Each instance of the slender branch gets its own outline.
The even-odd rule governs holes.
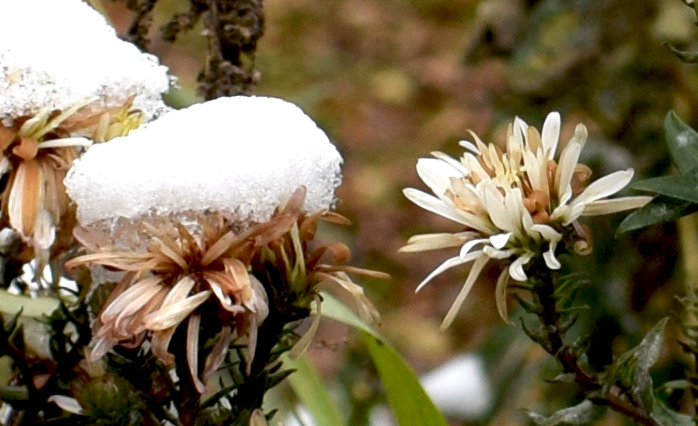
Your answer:
[[[540,305],[540,309],[537,314],[543,325],[544,335],[542,340],[547,343],[542,345],[545,350],[559,361],[565,373],[574,373],[575,382],[593,403],[600,405],[605,405],[616,411],[625,415],[639,424],[650,426],[656,426],[660,425],[644,409],[623,398],[621,389],[614,385],[608,392],[600,393],[602,386],[597,375],[588,373],[580,366],[578,354],[569,347],[565,345],[560,325],[560,313],[557,307],[553,277],[547,268],[540,268],[544,273],[539,274],[540,279],[536,281],[533,291]]]

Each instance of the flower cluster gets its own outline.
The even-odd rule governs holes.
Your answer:
[[[615,172],[590,183],[591,169],[578,161],[587,137],[587,128],[581,124],[576,127],[573,136],[557,157],[561,123],[559,113],[553,112],[546,117],[541,133],[518,118],[508,127],[505,153],[495,144],[485,144],[473,133],[474,142],[461,141],[466,152],[459,161],[439,152],[434,152],[432,159],[420,159],[417,164],[417,173],[432,191],[434,196],[412,188],[404,189],[405,196],[419,206],[463,225],[462,232],[419,235],[411,237],[401,251],[414,252],[451,247],[461,247],[459,255],[446,260],[417,286],[418,291],[437,275],[450,268],[472,262],[471,270],[463,287],[442,323],[442,329],[450,325],[483,268],[491,258],[509,262],[498,278],[495,293],[498,310],[503,319],[507,321],[506,294],[508,280],[527,281],[525,267],[534,259],[542,257],[546,266],[555,270],[561,267],[557,257],[563,247],[572,246],[580,255],[591,251],[591,237],[588,231],[578,220],[581,216],[601,215],[640,207],[649,201],[651,197],[629,197],[605,199],[626,186],[634,175],[632,169]]]

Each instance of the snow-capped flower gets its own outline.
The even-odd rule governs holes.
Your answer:
[[[280,99],[244,96],[218,99],[168,113],[123,137],[93,147],[74,164],[66,181],[69,193],[78,206],[78,219],[85,228],[78,228],[76,235],[90,253],[69,261],[65,266],[99,265],[121,272],[123,277],[103,306],[89,358],[98,359],[116,345],[136,346],[149,337],[153,354],[169,366],[178,359],[167,350],[176,329],[185,329],[185,348],[172,349],[173,354],[185,353],[192,383],[203,393],[207,379],[223,362],[232,339],[240,339],[247,344],[247,369],[251,368],[259,338],[274,339],[278,330],[265,337],[257,333],[271,315],[273,328],[282,320],[296,321],[310,315],[312,303],[318,304],[320,285],[348,291],[362,316],[369,321],[377,318],[377,312],[348,274],[384,275],[341,264],[349,258],[349,248],[339,243],[311,248],[319,220],[346,221],[330,211],[339,177],[341,156],[316,124],[296,106]],[[205,351],[206,361],[199,364],[200,351]],[[299,341],[301,347],[309,342],[310,336]],[[203,342],[217,340],[212,347]]]
[[[560,155],[556,156],[560,130],[560,115],[554,111],[547,116],[541,132],[517,117],[507,130],[506,153],[493,144],[486,145],[473,133],[474,142],[461,141],[466,152],[459,161],[439,152],[432,153],[435,158],[418,160],[417,173],[436,196],[409,187],[404,190],[405,196],[419,206],[463,225],[462,232],[419,235],[411,237],[402,252],[415,252],[450,247],[461,247],[459,255],[446,260],[418,285],[417,292],[436,276],[449,268],[472,262],[471,270],[463,287],[442,323],[442,329],[450,324],[489,259],[505,259],[508,263],[498,278],[495,293],[499,314],[507,321],[506,292],[508,280],[527,281],[525,266],[534,259],[541,257],[548,268],[555,270],[561,266],[557,258],[562,243],[570,242],[578,253],[585,254],[591,251],[591,235],[577,220],[582,216],[601,215],[640,207],[648,202],[652,197],[625,197],[609,200],[605,198],[624,188],[632,179],[633,169],[615,172],[589,184],[590,169],[577,161],[587,137],[587,128],[580,123]]]

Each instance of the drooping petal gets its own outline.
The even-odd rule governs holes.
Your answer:
[[[189,370],[192,381],[197,391],[202,394],[207,390],[204,384],[200,379],[198,375],[198,347],[200,323],[200,314],[193,314],[189,319],[187,327],[186,348],[186,357]]]
[[[528,279],[523,269],[523,268],[534,256],[530,253],[525,253],[517,258],[509,267],[509,273],[512,278],[517,281],[525,281]]]
[[[444,330],[449,327],[473,286],[482,270],[489,259],[489,257],[480,251],[478,256],[474,261],[468,276],[461,290],[446,315],[441,325],[441,330]]]
[[[424,279],[420,283],[415,289],[415,293],[419,292],[427,284],[435,277],[447,270],[456,266],[464,264],[474,260],[481,252],[477,252],[471,253],[464,257],[459,256],[450,258],[445,261],[435,269]]]
[[[506,300],[507,288],[509,274],[506,267],[500,274],[497,280],[495,291],[495,299],[498,312],[500,316],[505,322],[510,323],[508,316],[508,312]]]
[[[33,234],[33,229],[43,198],[43,183],[41,167],[36,160],[22,161],[17,168],[12,183],[8,204],[8,213],[10,225],[25,237],[29,237]]]
[[[145,318],[146,325],[150,330],[158,331],[170,328],[178,325],[187,317],[199,306],[209,298],[211,291],[205,290],[194,295],[168,304],[163,303],[163,306],[157,311],[152,313]]]

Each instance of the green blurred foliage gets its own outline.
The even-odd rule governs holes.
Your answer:
[[[335,236],[350,242],[355,264],[392,273],[392,282],[366,281],[367,291],[383,315],[382,331],[419,372],[433,367],[461,351],[481,350],[494,383],[497,404],[482,422],[514,424],[527,422],[519,407],[527,407],[546,414],[570,405],[578,395],[540,380],[557,375],[556,365],[499,319],[493,302],[497,265],[484,272],[453,326],[443,335],[437,327],[468,272],[459,269],[439,277],[417,296],[414,286],[449,254],[441,252],[404,255],[396,253],[410,235],[430,231],[456,231],[456,225],[412,205],[400,194],[403,186],[423,187],[414,169],[417,158],[436,150],[459,156],[458,142],[471,128],[486,141],[502,142],[507,123],[516,115],[539,128],[547,112],[558,109],[563,115],[562,139],[566,141],[579,121],[589,128],[590,138],[581,157],[597,178],[617,169],[634,167],[637,179],[673,174],[664,138],[663,119],[671,108],[691,126],[698,126],[698,75],[693,65],[683,63],[662,43],[669,42],[680,50],[694,50],[698,35],[693,12],[679,0],[646,0],[641,2],[572,0],[266,0],[266,32],[258,47],[257,65],[263,77],[256,93],[283,97],[301,105],[326,130],[345,158],[344,181],[338,193],[338,211],[354,220],[351,233]],[[593,254],[584,258],[565,258],[565,271],[586,271],[591,281],[579,294],[579,302],[592,307],[579,320],[578,333],[591,332],[589,364],[598,367],[611,363],[612,355],[636,346],[659,319],[679,309],[672,296],[683,293],[687,277],[681,272],[681,236],[672,222],[613,237],[623,215],[586,221],[595,237]],[[174,71],[182,87],[173,98],[179,106],[194,102],[195,79],[205,52],[198,28],[173,47],[158,40],[156,25],[187,6],[181,0],[162,0],[158,3],[150,48]],[[343,354],[353,352],[355,341],[344,342],[345,330],[328,327],[320,346],[310,351],[322,373],[357,378],[366,367],[359,362],[342,363]],[[670,344],[657,363],[659,384],[672,376],[682,362],[679,346]],[[101,3],[119,29],[128,24],[128,12],[106,0]],[[666,339],[671,343],[678,335],[677,326],[669,322]],[[622,421],[610,414],[607,425]],[[512,302],[512,317],[519,315]],[[681,405],[679,397],[668,403]]]

